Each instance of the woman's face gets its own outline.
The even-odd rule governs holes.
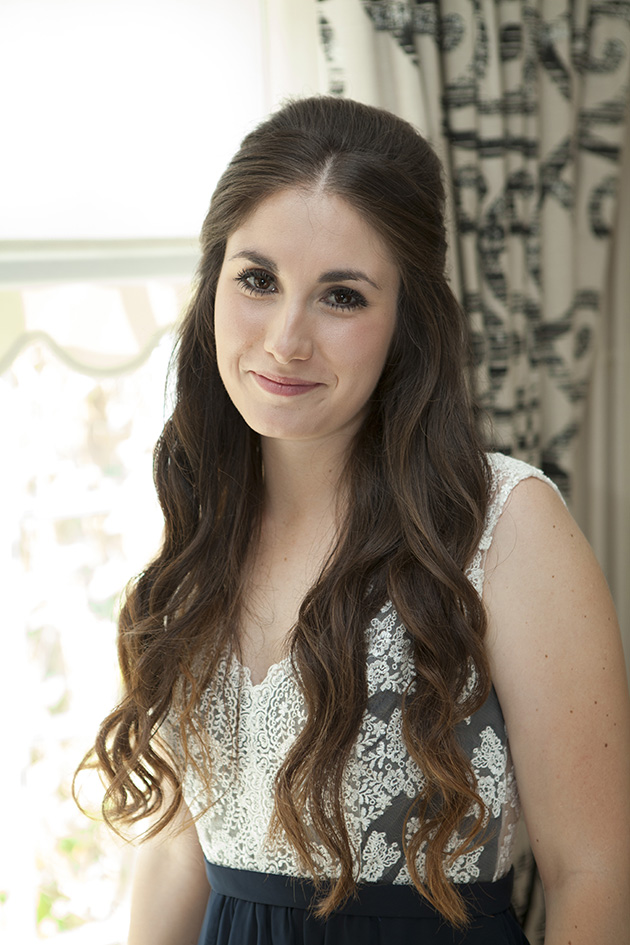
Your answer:
[[[395,328],[399,279],[398,269],[380,237],[346,201],[332,194],[291,188],[268,197],[229,238],[216,292],[215,326],[218,369],[229,396],[249,426],[264,437],[308,441],[340,435],[352,437],[360,427],[370,397],[381,375]]]

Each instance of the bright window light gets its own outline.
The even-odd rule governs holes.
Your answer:
[[[4,91],[2,117],[3,141],[0,178],[0,240],[45,239],[96,239],[189,236],[198,234],[216,180],[244,134],[268,111],[264,82],[260,0],[89,0],[3,0],[0,16],[0,83]]]

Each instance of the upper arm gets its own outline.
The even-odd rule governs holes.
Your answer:
[[[524,815],[543,882],[547,889],[573,872],[615,873],[623,891],[630,881],[630,711],[623,653],[617,621],[607,585],[589,546],[559,498],[546,484],[530,478],[516,487],[497,526],[487,563],[484,597],[489,620],[487,643],[493,680],[506,721]]]
[[[210,890],[205,870],[205,862],[194,822],[186,805],[182,804],[173,821],[158,834],[140,845],[135,863],[128,945],[196,945],[201,927]],[[165,801],[170,803],[170,794]]]

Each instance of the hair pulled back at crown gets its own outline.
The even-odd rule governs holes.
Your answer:
[[[238,647],[238,618],[242,601],[244,560],[259,530],[263,486],[259,441],[232,405],[217,371],[213,319],[216,288],[228,238],[266,198],[287,188],[318,189],[345,199],[384,240],[399,268],[401,280],[396,331],[389,357],[346,466],[345,477],[351,499],[334,551],[302,605],[290,648],[309,715],[276,778],[274,828],[289,840],[305,870],[319,881],[317,845],[306,820],[338,867],[339,877],[324,889],[318,912],[327,915],[353,893],[356,870],[341,799],[345,767],[360,727],[367,700],[365,630],[380,606],[391,599],[412,641],[416,680],[403,699],[403,733],[407,748],[425,776],[425,787],[408,812],[421,824],[409,840],[402,839],[411,876],[420,890],[455,926],[466,921],[466,907],[443,871],[449,862],[483,842],[484,811],[471,766],[456,740],[455,725],[482,704],[491,683],[483,643],[485,620],[482,605],[464,573],[480,539],[487,502],[487,472],[466,377],[466,324],[445,277],[444,191],[440,163],[430,146],[409,124],[387,112],[343,99],[322,97],[291,101],[247,136],[218,183],[201,234],[202,253],[194,294],[179,333],[175,406],[155,450],[155,481],[166,524],[161,552],[130,587],[120,619],[119,656],[125,687],[124,699],[102,724],[90,764],[99,767],[109,784],[103,808],[110,824],[133,823],[164,806],[163,786],[170,782],[176,794],[151,834],[170,822],[180,802],[183,767],[191,764],[211,784],[213,763],[195,714],[200,694],[214,679],[221,657]],[[180,720],[183,753],[156,751],[154,735],[174,708]],[[426,841],[425,875],[418,874],[418,853]],[[461,839],[453,851],[451,839],[457,830]]]

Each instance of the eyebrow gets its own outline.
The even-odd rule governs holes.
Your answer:
[[[317,280],[321,284],[335,282],[358,281],[363,281],[380,291],[380,286],[376,283],[362,271],[356,269],[348,268],[346,269],[339,269],[329,270],[321,274]],[[249,260],[256,265],[260,266],[269,270],[273,273],[277,273],[278,269],[277,265],[270,259],[254,250],[245,249],[236,253],[230,257],[230,261],[240,258],[244,258]]]
[[[275,274],[277,271],[277,266],[273,261],[257,252],[253,250],[245,250],[236,253],[229,258],[230,261],[240,258],[244,258],[249,260],[254,264],[270,270]]]
[[[330,270],[321,274],[318,280],[321,283],[325,283],[343,281],[365,281],[376,289],[381,289],[378,285],[362,271],[353,269],[340,269],[338,270]]]

